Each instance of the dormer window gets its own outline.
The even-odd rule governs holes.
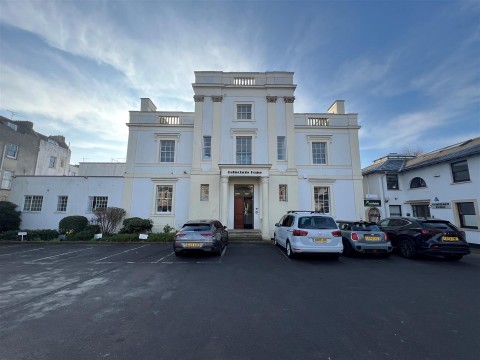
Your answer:
[[[418,188],[422,188],[426,187],[426,183],[423,179],[419,177],[414,177],[416,178],[413,178],[410,184],[410,189]]]

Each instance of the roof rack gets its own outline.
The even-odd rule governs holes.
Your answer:
[[[326,214],[323,212],[318,211],[304,210],[290,210],[286,212],[289,213],[309,213],[314,214],[312,213],[322,214]]]

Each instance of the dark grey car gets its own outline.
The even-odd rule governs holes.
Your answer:
[[[390,256],[393,248],[386,234],[375,223],[362,221],[349,221],[337,220],[337,223],[342,234],[342,240],[344,247],[344,255],[352,255],[362,253],[372,253],[381,255],[385,257]]]
[[[186,251],[197,251],[199,250],[213,253],[216,255],[220,256],[224,248],[228,242],[228,232],[225,225],[224,227],[218,220],[212,219],[206,219],[202,220],[191,220],[184,224],[175,237],[173,248],[177,256]]]

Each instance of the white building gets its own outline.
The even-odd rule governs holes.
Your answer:
[[[213,72],[195,72],[194,94],[195,112],[176,112],[158,111],[150,99],[141,99],[140,111],[130,111],[128,150],[122,183],[114,181],[115,190],[122,196],[121,204],[109,197],[107,205],[125,208],[128,217],[152,218],[155,231],[161,231],[166,224],[178,229],[187,219],[216,217],[229,228],[261,230],[263,238],[268,239],[273,235],[274,225],[287,210],[318,210],[343,219],[359,219],[365,217],[359,151],[357,114],[345,113],[344,100],[335,101],[326,113],[295,113],[293,72],[237,73]],[[24,207],[25,196],[40,195],[55,198],[61,195],[52,186],[48,194],[37,186],[33,194],[32,177],[18,177],[15,181],[15,201]],[[65,214],[84,215],[90,197],[104,194],[99,187],[95,194],[85,188],[83,201],[71,203],[69,198]],[[23,228],[28,228],[37,214],[23,210]],[[53,206],[41,209],[45,216],[55,210]],[[87,177],[86,181],[93,179],[99,182],[101,177]],[[54,228],[59,224],[55,222],[48,226]]]
[[[480,137],[415,157],[396,154],[390,154],[375,161],[373,165],[363,169],[364,182],[365,204],[369,206],[367,218],[376,221],[380,218],[392,216],[406,216],[433,217],[448,220],[466,232],[468,242],[480,245],[480,216],[479,210],[480,186]]]

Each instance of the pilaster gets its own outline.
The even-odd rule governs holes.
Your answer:
[[[220,154],[220,147],[221,125],[221,116],[222,104],[223,96],[211,96],[213,103],[213,124],[211,144],[212,150],[212,168],[218,170],[218,166]]]
[[[272,169],[277,169],[277,143],[276,138],[277,140],[276,119],[276,108],[277,96],[266,96],[267,103],[268,123],[268,139],[269,163],[272,164]]]

